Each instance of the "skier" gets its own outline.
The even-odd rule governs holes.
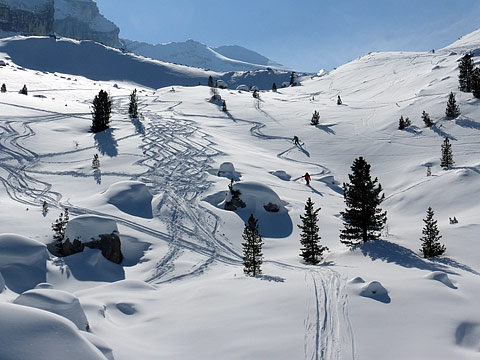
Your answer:
[[[292,140],[293,141],[295,145],[300,146],[300,144],[298,136],[295,135]]]
[[[311,180],[311,178],[308,172],[306,172],[305,175],[301,176],[304,178],[305,178],[306,184],[309,185]]]
[[[342,101],[340,95],[338,95],[337,101],[337,105],[342,105]]]

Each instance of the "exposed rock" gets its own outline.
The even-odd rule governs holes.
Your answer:
[[[279,211],[279,207],[278,205],[271,202],[267,203],[269,204],[264,205],[264,209],[268,212],[277,212]]]
[[[53,34],[54,28],[54,0],[35,0],[28,4],[21,1],[5,0],[0,0],[0,30],[5,32],[20,33],[32,35],[46,35]]]
[[[66,256],[72,255],[84,251],[85,246],[93,249],[97,249],[101,250],[103,256],[107,259],[115,263],[119,264],[123,259],[123,255],[121,251],[121,242],[117,232],[113,232],[110,234],[99,234],[99,240],[94,239],[88,242],[82,242],[75,238],[72,243],[68,237],[63,243],[63,255]]]

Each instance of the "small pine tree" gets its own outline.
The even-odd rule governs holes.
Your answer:
[[[129,110],[128,108],[129,116],[132,118],[138,118],[138,102],[137,91],[135,88],[132,93],[130,95]]]
[[[44,214],[47,214],[49,209],[48,210],[48,205],[46,201],[44,201],[42,205],[42,210]]]
[[[63,241],[65,236],[65,232],[66,226],[69,220],[69,215],[68,208],[66,208],[64,214],[60,212],[60,215],[52,225],[52,229],[54,233],[53,237],[55,241],[55,246],[58,253],[62,254],[63,249],[62,244],[63,246]]]
[[[427,211],[427,216],[424,220],[425,225],[422,231],[423,236],[419,239],[422,241],[422,246],[421,250],[425,258],[437,257],[443,254],[446,249],[444,245],[440,244],[441,235],[439,235],[439,231],[437,227],[437,221],[433,219],[434,212],[430,206]]]
[[[4,82],[1,87],[0,91],[3,93],[7,92],[6,84]]]
[[[277,92],[277,86],[275,82],[274,82],[272,86],[272,90],[273,92]]]
[[[226,112],[227,111],[227,107],[226,102],[227,101],[223,100],[222,105],[222,111]]]
[[[454,164],[452,148],[448,138],[446,137],[441,147],[441,159],[440,166],[445,170],[451,168]]]
[[[243,255],[244,273],[249,276],[253,276],[262,275],[261,266],[263,262],[262,246],[263,244],[261,235],[259,234],[258,225],[258,220],[251,214],[246,225],[242,236],[246,243],[242,243],[243,249]]]
[[[311,123],[310,124],[314,126],[319,125],[320,115],[318,111],[316,109],[312,115]]]
[[[28,90],[25,84],[20,91],[19,92],[19,93],[24,95],[28,95]]]
[[[458,60],[459,64],[459,73],[458,77],[459,83],[459,90],[466,92],[470,92],[472,89],[472,75],[474,68],[473,58],[472,60],[473,55],[469,53],[470,54],[465,54],[462,58]]]
[[[213,77],[210,75],[208,79],[208,86],[212,88],[214,87],[214,84]]]
[[[112,103],[108,94],[106,91],[100,90],[99,94],[95,96],[92,107],[93,107],[92,117],[93,117],[92,121],[91,132],[97,133],[105,130],[109,128],[109,124],[110,120]]]
[[[446,112],[445,112],[447,117],[451,119],[453,119],[459,116],[460,114],[460,110],[458,105],[456,105],[455,95],[451,92],[447,103]]]
[[[406,127],[405,121],[402,115],[399,120],[398,129],[400,130],[404,130]]]
[[[296,80],[296,75],[294,71],[291,72],[290,81],[290,86],[296,86],[297,84],[295,78]]]
[[[426,126],[427,127],[432,127],[434,123],[433,122],[430,117],[429,114],[424,111],[422,113],[422,119]]]
[[[300,255],[306,263],[313,264],[317,264],[321,260],[323,252],[329,248],[319,245],[320,236],[318,235],[319,228],[317,224],[318,220],[317,216],[320,208],[314,210],[314,204],[309,196],[305,206],[305,214],[300,216],[303,225],[296,225],[302,230],[300,242],[302,246]]]
[[[472,92],[474,97],[476,98],[480,98],[480,68],[477,67],[473,70],[472,75]]]
[[[92,162],[92,169],[94,169],[95,170],[100,168],[100,163],[99,156],[98,154],[94,154]]]
[[[372,181],[370,174],[370,166],[362,157],[358,157],[351,166],[352,174],[348,174],[350,183],[343,183],[344,197],[347,208],[341,214],[344,220],[344,228],[341,232],[341,242],[349,246],[357,245],[372,240],[376,240],[380,238],[380,231],[384,228],[386,221],[386,212],[383,212],[379,206],[383,201],[386,195],[381,194],[382,190],[381,184],[377,185],[378,179],[376,178]]]

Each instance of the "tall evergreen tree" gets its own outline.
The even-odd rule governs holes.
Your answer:
[[[429,114],[424,111],[422,113],[422,119],[426,126],[427,127],[432,127],[434,123],[433,122],[430,117]]]
[[[456,105],[455,95],[451,91],[447,104],[446,111],[445,113],[448,118],[453,119],[459,116],[460,114],[460,110],[458,105]]]
[[[263,262],[262,246],[263,244],[261,235],[259,234],[258,225],[258,220],[251,214],[246,225],[242,236],[246,243],[242,243],[243,249],[243,255],[244,273],[249,276],[253,276],[262,275],[261,266]]]
[[[58,253],[62,254],[63,244],[63,242],[65,235],[66,226],[69,220],[69,215],[68,208],[65,209],[65,214],[61,213],[60,214],[60,215],[52,225],[52,229],[54,233],[53,237],[55,241],[55,247],[58,252]]]
[[[459,88],[461,91],[470,92],[472,89],[472,75],[474,68],[473,58],[472,60],[473,55],[469,53],[470,54],[465,54],[462,58],[458,60],[459,64],[459,73],[458,77],[459,83]]]
[[[131,118],[138,118],[138,102],[137,91],[135,88],[132,93],[130,95],[129,110],[129,114]]]
[[[446,137],[441,147],[441,159],[440,166],[445,170],[451,168],[454,164],[452,148],[448,138]]]
[[[472,92],[474,97],[476,98],[480,98],[480,68],[477,67],[473,70],[472,75]]]
[[[402,115],[399,120],[398,128],[399,130],[403,130],[407,127],[406,122],[403,117]]]
[[[93,108],[92,115],[92,124],[91,128],[92,132],[97,133],[105,130],[109,128],[109,124],[110,120],[112,103],[108,94],[106,91],[100,90],[99,94],[94,97],[92,108]]]
[[[370,166],[361,156],[353,162],[351,166],[352,174],[348,174],[350,183],[343,183],[344,197],[347,208],[341,214],[344,220],[344,228],[340,233],[341,242],[349,246],[357,245],[372,240],[376,240],[380,238],[380,231],[383,229],[387,219],[386,214],[379,206],[386,196],[382,193],[382,188],[376,177],[372,182],[370,174]]]
[[[440,244],[439,240],[443,236],[439,235],[439,231],[437,227],[437,221],[433,219],[434,212],[430,206],[427,211],[427,216],[424,220],[425,225],[422,231],[423,236],[419,239],[422,241],[422,246],[421,250],[425,258],[435,257],[443,254],[446,249],[444,245]]]
[[[208,79],[208,86],[212,88],[214,87],[214,84],[213,77],[210,75]]]
[[[277,92],[277,86],[275,82],[274,82],[272,86],[272,90],[273,92]]]
[[[319,125],[320,115],[318,111],[316,109],[312,115],[311,123],[310,124],[314,126]]]
[[[314,210],[314,204],[309,196],[305,206],[305,214],[300,216],[303,225],[296,225],[302,230],[300,242],[302,245],[300,256],[304,259],[304,261],[310,264],[317,264],[321,260],[323,252],[329,248],[319,245],[320,236],[318,235],[319,229],[317,224],[318,220],[317,215],[320,209],[320,208]]]
[[[291,72],[290,82],[290,86],[296,86],[296,75],[294,71]]]

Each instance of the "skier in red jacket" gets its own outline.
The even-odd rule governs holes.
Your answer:
[[[309,185],[311,180],[311,178],[308,172],[306,172],[304,176],[301,177],[305,178],[306,184]]]

